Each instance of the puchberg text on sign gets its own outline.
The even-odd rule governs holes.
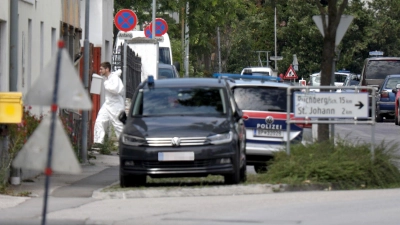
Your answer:
[[[294,109],[295,117],[303,117],[326,118],[339,118],[364,117],[368,117],[368,93],[319,93],[321,92],[307,93],[300,92],[295,94],[294,99]]]

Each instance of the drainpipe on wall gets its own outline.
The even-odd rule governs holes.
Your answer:
[[[90,48],[89,41],[89,15],[90,9],[89,11],[90,4],[89,0],[86,0],[85,5],[85,26],[84,53],[84,73],[83,77],[84,85],[86,93],[88,93],[89,81],[89,72],[90,68],[89,67],[89,56],[90,58],[89,49]],[[87,150],[88,140],[87,142],[88,134],[87,136],[88,130],[88,116],[89,112],[85,109],[82,113],[82,146],[81,155],[82,163],[87,163]]]
[[[18,30],[19,26],[18,15],[18,7],[19,1],[10,0],[10,71],[9,88],[10,92],[17,92],[18,90],[18,45],[19,37]],[[20,185],[20,169],[16,169],[11,167],[11,183],[15,185]],[[5,137],[8,149],[8,141],[9,137]]]

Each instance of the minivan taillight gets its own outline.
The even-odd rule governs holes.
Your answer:
[[[389,93],[387,91],[383,91],[381,94],[381,98],[389,98]]]

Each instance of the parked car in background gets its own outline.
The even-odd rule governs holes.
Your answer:
[[[159,63],[158,66],[158,72],[159,74],[158,78],[161,79],[177,78],[181,77],[179,75],[179,73],[174,65]]]
[[[398,84],[395,86],[397,87],[392,90],[392,91],[395,95],[396,93],[395,102],[395,125],[400,125],[400,84]]]
[[[383,122],[384,118],[393,118],[395,115],[395,99],[396,95],[394,94],[392,90],[396,88],[398,83],[399,85],[400,83],[400,74],[396,74],[392,75],[387,75],[382,84],[379,86],[378,91],[376,98],[376,122]]]
[[[236,103],[243,113],[243,117],[246,129],[246,157],[248,165],[253,165],[257,172],[262,172],[267,170],[267,162],[273,158],[275,153],[284,149],[286,142],[297,143],[301,142],[303,137],[303,127],[311,127],[311,125],[297,124],[290,124],[290,140],[287,140],[287,126],[286,122],[287,112],[287,88],[292,85],[273,81],[267,81],[248,78],[244,79],[231,81],[230,84]],[[292,103],[291,101],[290,112],[290,118],[294,117]]]
[[[363,67],[360,78],[360,82],[361,86],[372,86],[377,87],[382,84],[387,75],[394,74],[400,74],[400,57],[371,57],[366,59],[365,59]],[[369,104],[369,110],[371,113],[371,102],[372,102],[370,97]],[[366,88],[364,91],[367,92]]]
[[[334,83],[336,87],[342,86],[349,75],[353,73],[341,72],[335,72],[335,79]],[[319,73],[315,73],[310,75],[308,85],[311,86],[321,86],[321,76],[320,71]],[[319,89],[310,89],[310,91],[314,91],[319,92]]]
[[[243,68],[241,72],[241,75],[258,75],[271,76],[275,76],[276,78],[276,75],[274,75],[272,68],[268,67],[246,67],[248,68]]]
[[[121,187],[145,185],[147,176],[156,178],[163,177],[196,177],[212,175],[223,175],[226,184],[236,184],[246,180],[246,164],[245,143],[246,135],[241,110],[237,107],[230,89],[225,79],[203,78],[190,78],[153,80],[151,75],[148,80],[141,83],[135,92],[128,115],[122,112],[119,118],[125,125],[119,141],[120,175],[120,183]]]
[[[360,76],[361,75],[357,74],[350,73],[347,77],[342,86],[344,87],[359,86],[360,84]],[[338,89],[337,92],[354,92],[354,90],[350,89]]]

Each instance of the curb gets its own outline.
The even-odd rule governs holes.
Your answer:
[[[97,190],[92,193],[92,198],[99,199],[120,199],[143,198],[170,197],[185,197],[208,196],[231,196],[240,195],[263,194],[269,194],[271,193],[285,191],[283,185],[259,184],[252,185],[231,185],[227,186],[207,187],[193,187],[155,188],[141,188],[133,189],[131,188],[126,190],[120,189],[113,191],[102,191],[107,188]],[[108,187],[118,184],[117,182]]]

